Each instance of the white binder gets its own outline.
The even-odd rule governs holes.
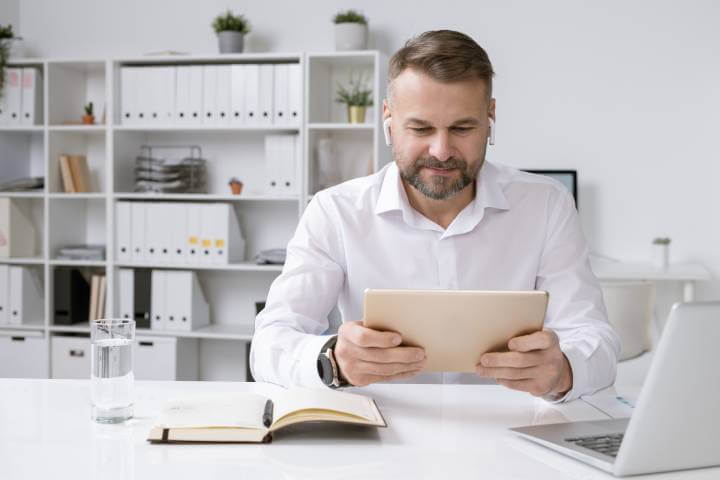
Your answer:
[[[145,241],[146,231],[146,214],[145,203],[139,202],[131,202],[131,243],[132,251],[131,258],[133,263],[143,263],[146,259]]]
[[[137,103],[136,96],[136,89],[135,85],[137,68],[124,66],[120,71],[120,79],[121,123],[125,125],[130,125],[138,123],[138,119],[136,108]]]
[[[303,93],[302,88],[303,84],[302,71],[300,64],[288,64],[288,82],[289,86],[288,93],[289,124],[296,125],[300,125],[302,118],[302,113]]]
[[[197,275],[191,271],[166,271],[165,276],[166,302],[166,330],[189,331],[209,325],[209,306],[204,297]]]
[[[175,110],[174,124],[187,124],[191,123],[190,111],[191,89],[190,80],[191,82],[191,71],[192,67],[188,66],[177,66],[176,71]]]
[[[169,264],[174,263],[173,247],[174,243],[173,235],[174,233],[174,218],[172,217],[174,204],[169,203],[153,203],[151,206],[155,223],[152,233],[158,238],[155,242],[157,249],[156,262],[164,264]]]
[[[20,124],[24,125],[35,125],[42,124],[42,96],[43,88],[42,77],[38,68],[22,68],[22,112]]]
[[[185,259],[187,264],[199,264],[201,255],[201,232],[202,204],[190,203],[185,203],[186,224],[185,243]]]
[[[132,262],[132,219],[131,212],[132,204],[129,202],[117,202],[116,207],[117,225],[116,246],[116,257],[118,262]]]
[[[163,270],[152,270],[151,275],[151,330],[164,330],[166,327],[166,312],[165,308],[166,302],[166,285],[165,276],[167,272]]]
[[[203,94],[204,90],[203,77],[203,66],[190,66],[189,95],[189,123],[196,125],[202,124],[203,122],[202,116],[203,110]]]
[[[0,325],[7,324],[8,322],[8,312],[10,307],[9,302],[9,265],[0,265]]]
[[[146,109],[147,113],[147,117],[144,123],[147,124],[157,125],[162,123],[162,104],[163,100],[162,85],[163,74],[162,67],[146,67],[142,69],[142,81],[140,89],[142,102]]]
[[[285,125],[290,123],[289,108],[289,64],[276,64],[274,67],[273,80],[274,88],[273,111],[273,123],[279,125]]]
[[[208,125],[214,125],[218,123],[217,95],[218,71],[219,66],[211,65],[203,65],[203,118],[202,123]]]
[[[175,101],[176,79],[176,67],[170,66],[159,67],[156,73],[157,77],[156,89],[159,89],[158,96],[160,118],[158,119],[158,123],[165,125],[170,125],[175,124]]]
[[[120,318],[125,319],[134,319],[134,270],[130,269],[122,268],[118,270],[119,287],[118,291],[119,295],[119,304],[118,313]]]
[[[245,257],[245,241],[243,237],[235,211],[232,205],[228,203],[216,203],[209,205],[209,211],[207,216],[212,219],[210,225],[213,230],[211,252],[213,264],[222,264],[224,265],[243,261]]]
[[[145,125],[153,123],[152,119],[153,101],[152,97],[154,89],[153,76],[153,67],[136,67],[133,72],[131,85],[132,91],[131,96],[133,103],[136,116],[136,120],[133,124],[141,124]]]
[[[199,250],[199,264],[206,265],[215,263],[213,247],[215,236],[218,230],[217,221],[213,208],[213,204],[197,205],[201,208],[200,223]]]
[[[8,323],[16,325],[31,323],[42,323],[43,315],[43,300],[42,290],[39,284],[39,280],[32,273],[28,267],[18,266],[9,266],[10,292],[10,307]]]
[[[186,264],[186,250],[187,222],[186,205],[182,203],[171,203],[167,205],[167,217],[170,223],[168,230],[170,233],[170,263],[175,264]]]
[[[217,120],[217,124],[226,125],[230,124],[231,120],[231,65],[221,65],[217,67],[217,83],[216,98]]]
[[[273,103],[274,83],[273,81],[274,65],[270,64],[261,64],[259,67],[259,118],[258,123],[262,125],[269,125],[273,123]]]
[[[0,125],[7,125],[9,122],[7,96],[8,95],[4,94],[0,97]],[[0,71],[0,75],[3,75],[4,85],[8,85],[8,72],[6,68]]]
[[[12,126],[21,124],[22,100],[21,78],[22,74],[22,68],[6,68],[7,73],[6,82],[4,86],[4,95],[6,99],[7,113],[6,124]]]
[[[231,71],[231,92],[230,123],[234,125],[240,125],[244,124],[246,120],[245,107],[245,92],[246,88],[245,83],[245,78],[246,70],[245,65],[230,65]]]
[[[245,112],[246,124],[251,125],[255,125],[259,124],[259,110],[260,106],[259,81],[260,81],[259,72],[260,65],[254,64],[248,64],[241,66],[244,72],[245,82]]]
[[[10,198],[0,198],[0,257],[32,257],[35,253],[35,229],[31,221],[22,212],[18,207],[14,200]]]
[[[166,222],[163,218],[163,203],[146,202],[145,207],[145,261],[152,263],[162,263],[163,259],[162,248],[165,243],[166,231]]]

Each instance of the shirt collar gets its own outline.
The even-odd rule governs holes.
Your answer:
[[[498,166],[486,161],[481,170],[476,181],[476,194],[473,200],[457,217],[461,217],[469,208],[469,215],[478,221],[482,218],[485,208],[493,208],[506,210],[510,208],[503,191],[503,184]],[[397,165],[393,162],[387,166],[375,209],[376,215],[395,210],[403,212],[404,218],[413,210],[410,205],[400,177]]]

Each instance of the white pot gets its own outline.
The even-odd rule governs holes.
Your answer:
[[[233,31],[222,31],[217,33],[218,37],[219,51],[221,54],[232,53],[242,53],[244,48],[244,33]]]
[[[660,269],[665,270],[669,267],[669,244],[653,244],[653,264],[656,268]]]
[[[364,50],[367,46],[367,25],[358,23],[340,23],[335,25],[335,47],[337,51],[352,50]]]

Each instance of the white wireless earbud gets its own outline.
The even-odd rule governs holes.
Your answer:
[[[489,120],[489,130],[490,128],[489,137],[489,145],[495,145],[495,123],[494,121],[491,117]]]
[[[383,128],[385,139],[386,145],[391,147],[392,143],[390,133],[390,127],[391,117],[387,117],[384,121],[383,124]]]

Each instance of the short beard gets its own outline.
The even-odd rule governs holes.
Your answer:
[[[456,195],[469,185],[475,182],[479,170],[484,162],[480,161],[478,167],[472,172],[468,170],[468,165],[466,161],[452,157],[442,163],[434,157],[428,156],[424,156],[417,159],[414,163],[405,170],[399,169],[401,178],[426,197],[435,200],[446,200],[451,198]],[[422,167],[445,169],[451,169],[455,168],[459,170],[461,174],[460,178],[452,182],[449,178],[441,176],[433,176],[431,184],[423,182],[419,173]]]

